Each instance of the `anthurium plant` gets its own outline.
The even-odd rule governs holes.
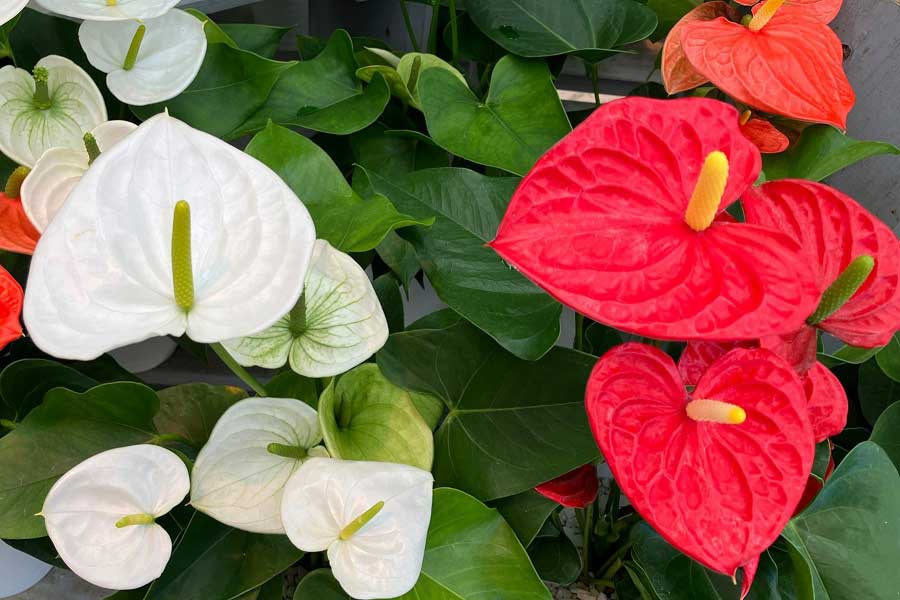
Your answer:
[[[857,140],[846,129],[856,101],[834,24],[842,0],[421,0],[416,12],[403,0],[392,3],[410,38],[402,48],[340,30],[321,40],[260,23],[225,23],[167,0],[0,1],[0,342],[0,540],[73,573],[119,600],[551,600],[558,598],[637,600],[897,600],[900,586],[900,261],[895,210],[876,215],[877,190],[853,197],[821,180],[872,155],[900,153],[888,142]],[[629,95],[601,103],[603,62],[636,51],[648,55],[648,82]],[[119,349],[138,351],[161,338],[175,340],[177,367],[128,371]],[[558,78],[563,69],[586,72],[588,107],[563,105]],[[443,306],[425,315],[416,301],[425,287]],[[431,14],[427,38],[417,38],[414,15]]]

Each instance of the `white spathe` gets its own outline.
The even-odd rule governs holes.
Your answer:
[[[6,24],[18,15],[24,8],[27,4],[29,0],[0,0],[0,25]]]
[[[305,459],[287,457],[268,451],[270,443],[306,450],[309,458],[328,456],[327,450],[319,445],[322,439],[315,410],[301,400],[266,397],[256,397],[240,401],[228,409],[217,422],[208,441],[198,455],[192,472],[191,503],[194,508],[227,525],[250,532],[266,534],[284,534],[281,518],[281,502],[284,486]]]
[[[47,150],[35,164],[21,188],[21,199],[24,210],[34,226],[39,232],[43,232],[64,203],[69,194],[89,168],[89,155],[83,147],[79,149],[58,147]],[[91,131],[101,151],[109,150],[138,127],[129,121],[107,121]]]
[[[161,16],[177,5],[180,0],[115,0],[111,2],[107,0],[36,0],[39,5],[47,10],[60,15],[79,19],[97,21],[112,21],[134,19],[148,19]]]
[[[249,335],[268,328],[297,302],[316,238],[310,214],[289,187],[265,165],[222,141],[162,113],[150,119],[94,162],[43,234],[32,259],[23,313],[29,334],[40,349],[58,358],[89,360],[115,348],[160,335],[187,335],[196,342],[209,343]],[[174,205],[182,199],[190,204],[194,303],[188,312],[177,305],[173,284],[172,243]]]
[[[315,457],[304,463],[291,478],[285,488],[282,507],[282,518],[287,535],[295,546],[306,552],[326,551],[334,576],[346,593],[357,599],[393,598],[404,594],[413,588],[420,575],[431,514],[433,476],[428,472],[411,466],[391,463],[347,461]],[[380,502],[384,506],[346,541],[341,539],[341,531]]]
[[[140,106],[165,101],[178,95],[188,87],[197,75],[204,59],[207,46],[204,23],[190,14],[181,10],[171,10],[163,16],[138,22],[134,21],[85,21],[79,28],[80,43],[92,65],[107,74],[107,85],[111,93],[126,104]],[[147,29],[132,69],[126,70],[123,66],[136,31],[142,23]]]
[[[300,331],[292,331],[292,314],[287,314],[270,328],[254,335],[222,342],[226,349],[242,366],[257,366],[267,368],[279,368],[289,361],[293,371],[306,377],[317,378],[334,376],[345,372],[365,361],[384,345],[390,333],[383,310],[367,274],[352,257],[335,249],[326,240],[317,240],[304,287],[305,324]]]
[[[62,560],[78,576],[99,587],[120,590],[136,589],[160,577],[171,555],[172,543],[167,531],[155,523],[120,527],[115,526],[122,518],[134,515],[150,515],[155,519],[166,514],[183,500],[189,489],[189,474],[183,462],[174,453],[154,445],[138,445],[110,450],[91,457],[71,469],[55,483],[46,497],[42,511],[48,533]]]
[[[40,60],[35,67],[47,68],[50,108],[39,108],[34,104],[35,82],[32,74],[27,71],[8,65],[0,69],[0,151],[14,161],[25,166],[33,166],[46,150],[55,147],[81,148],[83,143],[83,135],[107,120],[107,113],[102,94],[88,74],[68,58],[51,55]]]

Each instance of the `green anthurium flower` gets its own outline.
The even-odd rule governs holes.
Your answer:
[[[255,335],[228,340],[221,343],[241,365],[269,368],[279,368],[289,361],[292,370],[301,375],[313,378],[329,377],[343,373],[366,360],[385,344],[389,332],[385,316],[369,278],[359,265],[348,255],[336,250],[326,240],[317,240],[305,281],[303,294],[294,308],[273,326]]]
[[[67,58],[51,55],[39,60],[32,73],[9,65],[0,69],[0,151],[17,163],[32,167],[46,150],[55,147],[83,148],[83,135],[107,120],[106,107],[100,91],[87,73]]]
[[[319,423],[329,452],[335,458],[408,464],[429,471],[433,463],[434,446],[431,430],[417,409],[409,392],[396,386],[386,379],[375,364],[364,364],[350,371],[328,386],[319,399]]]
[[[407,53],[402,58],[398,58],[390,52],[374,48],[366,48],[371,52],[383,60],[388,65],[367,65],[357,70],[357,76],[364,81],[370,82],[376,73],[380,73],[386,80],[390,86],[393,95],[417,109],[421,109],[418,91],[418,80],[421,73],[430,68],[441,68],[451,73],[468,86],[465,77],[460,71],[436,55],[418,52]]]

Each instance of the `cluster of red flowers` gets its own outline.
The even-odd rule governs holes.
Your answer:
[[[633,342],[617,347],[601,358],[589,379],[585,405],[596,440],[621,489],[638,512],[672,544],[711,569],[733,576],[743,566],[743,591],[749,590],[760,553],[773,543],[802,500],[813,462],[816,443],[844,429],[848,402],[840,383],[816,358],[817,330],[821,329],[852,345],[870,347],[886,344],[900,327],[900,243],[890,229],[849,197],[824,185],[800,180],[781,180],[753,187],[762,167],[759,149],[742,134],[738,111],[729,104],[706,98],[660,100],[629,98],[606,104],[539,160],[515,193],[492,247],[506,260],[564,304],[599,322],[652,339],[688,341],[679,365],[657,347]],[[577,505],[592,501],[597,486],[572,489],[574,475],[539,490]],[[745,217],[742,223],[724,211],[740,198]]]

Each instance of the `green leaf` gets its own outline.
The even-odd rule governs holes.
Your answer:
[[[63,387],[74,391],[83,392],[97,385],[98,381],[72,368],[53,361],[41,359],[23,359],[10,364],[0,374],[0,417],[13,421],[19,421],[41,402],[48,391],[57,387]]]
[[[392,334],[403,330],[405,326],[403,300],[397,278],[392,273],[386,273],[374,279],[373,284],[374,289],[385,314],[389,329]]]
[[[488,504],[492,507],[496,508],[516,533],[523,546],[528,547],[535,538],[550,515],[559,506],[556,502],[545,497],[531,489],[521,493],[494,501]]]
[[[394,385],[382,375],[377,365],[369,363],[359,366],[346,373],[326,388],[319,399],[318,416],[327,449],[333,458],[408,464],[430,472],[434,454],[434,443],[431,431],[413,403],[409,392]]]
[[[860,348],[844,345],[836,351],[830,354],[819,353],[818,359],[830,368],[845,364],[860,364],[864,363],[877,354],[881,348]]]
[[[197,449],[201,448],[208,440],[214,426],[223,413],[235,403],[247,397],[245,390],[232,386],[214,386],[203,383],[177,385],[159,391],[160,409],[154,420],[155,425],[160,433],[178,435],[184,438]]]
[[[900,383],[885,375],[874,360],[870,360],[860,366],[858,389],[860,407],[865,418],[873,426],[883,411],[892,404],[900,400]]]
[[[265,129],[254,137],[245,151],[271,168],[295,191],[310,212],[316,226],[317,237],[328,240],[335,248],[344,252],[360,252],[372,249],[380,243],[388,232],[396,228],[417,224],[428,225],[432,221],[428,216],[417,218],[398,212],[387,198],[378,194],[368,199],[363,199],[352,189],[330,157],[312,141],[288,129],[270,123]]]
[[[195,513],[164,572],[151,586],[145,600],[232,600],[266,583],[302,557],[303,552],[295,548],[285,536],[253,534],[228,527],[200,513]]]
[[[382,372],[396,384],[407,389],[439,396],[449,405],[450,412],[435,435],[435,462],[433,471],[438,484],[462,489],[484,500],[501,498],[525,491],[595,459],[598,452],[584,412],[584,392],[588,376],[595,362],[594,357],[567,349],[555,348],[539,361],[532,362],[521,360],[506,352],[465,320],[445,329],[423,329],[392,335],[377,356]]]
[[[648,0],[647,6],[657,14],[658,24],[651,37],[654,41],[664,39],[673,26],[686,14],[701,4],[703,0]]]
[[[31,411],[15,430],[0,439],[0,538],[32,538],[46,535],[43,520],[35,515],[40,512],[47,493],[57,479],[70,469],[91,456],[113,448],[145,443],[155,437],[153,418],[159,408],[159,400],[152,389],[137,383],[111,383],[97,386],[81,394],[58,387],[46,393],[42,404]]]
[[[854,600],[864,598],[894,598],[900,588],[900,513],[900,476],[888,457],[876,443],[864,442],[853,449],[841,463],[812,504],[802,513],[788,523],[782,535],[808,560],[817,588],[816,600]]]
[[[513,54],[529,57],[544,57],[571,53],[582,57],[589,62],[595,62],[611,55],[615,50],[647,38],[657,28],[657,17],[653,10],[641,3],[630,0],[557,0],[550,2],[543,0],[467,0],[468,13],[482,31]]]
[[[899,471],[900,469],[900,402],[895,402],[882,412],[875,425],[871,435],[870,440],[878,444],[887,454],[891,459]]]
[[[310,573],[301,579],[292,600],[351,600],[350,596],[345,593],[333,575],[330,569],[319,569]]]
[[[887,376],[896,381],[900,382],[900,333],[896,333],[889,344],[881,349],[876,355],[877,364]]]
[[[357,64],[353,52],[353,44],[348,32],[338,29],[330,38],[325,49],[313,59],[294,63],[283,73],[271,91],[267,101],[241,128],[244,133],[264,128],[269,120],[282,124],[293,125],[340,135],[346,135],[365,128],[379,117],[390,99],[390,89],[383,77],[375,76],[368,88],[363,88],[361,81],[356,77]]]
[[[497,512],[488,508],[471,496],[454,489],[438,489],[434,491],[431,521],[427,539],[422,573],[414,589],[400,598],[404,600],[472,600],[488,598],[514,598],[518,600],[551,600],[550,593],[538,577],[527,555],[512,530]]]
[[[572,130],[546,64],[542,61],[531,61],[507,55],[497,63],[492,74],[490,89],[486,98],[482,103],[458,77],[444,69],[430,69],[422,73],[419,79],[419,93],[430,136],[441,146],[450,152],[473,162],[502,169],[523,176],[544,152]]]
[[[239,48],[249,51],[266,58],[273,59],[284,36],[293,27],[277,27],[253,24],[236,24],[224,23],[220,25],[221,30],[233,40]]]
[[[540,537],[534,540],[527,550],[529,556],[537,572],[542,580],[568,586],[578,580],[582,569],[582,560],[579,551],[568,537],[563,532],[558,535],[551,537]]]
[[[305,377],[294,372],[289,368],[287,368],[270,380],[265,386],[268,395],[272,397],[283,398],[294,398],[305,402],[313,408],[317,408],[318,404],[318,391],[316,385],[316,380]]]
[[[387,196],[401,210],[417,217],[435,215],[435,222],[429,229],[415,228],[404,230],[403,234],[414,246],[420,262],[441,300],[496,340],[514,355],[530,360],[538,359],[551,348],[559,336],[560,305],[518,272],[508,267],[496,253],[485,245],[495,234],[518,180],[511,178],[490,178],[465,169],[446,168],[420,171],[401,177],[385,177],[378,173],[371,173],[371,181],[377,191]]]
[[[409,294],[409,283],[421,269],[414,246],[391,230],[376,248],[378,255],[401,282],[405,291]]]
[[[900,154],[900,148],[888,143],[880,142],[854,140],[833,127],[825,125],[815,125],[806,128],[798,141],[786,151],[778,154],[765,155],[763,161],[764,173],[767,180],[785,179],[792,178],[819,181],[847,167],[872,156],[891,154]]]

